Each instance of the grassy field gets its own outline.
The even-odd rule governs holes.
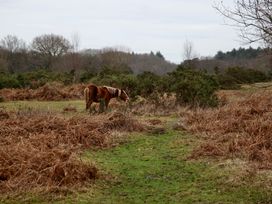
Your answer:
[[[265,185],[267,174],[271,176],[271,172],[258,173],[250,171],[246,166],[246,162],[240,160],[220,159],[206,159],[192,160],[188,159],[193,148],[201,142],[199,138],[186,132],[172,130],[172,126],[178,118],[170,116],[168,117],[160,117],[167,132],[162,134],[140,133],[131,133],[127,135],[127,141],[123,144],[111,149],[95,151],[87,150],[80,156],[83,161],[89,161],[94,162],[99,169],[101,175],[97,180],[86,189],[71,194],[63,195],[48,195],[42,196],[34,194],[21,195],[13,198],[12,196],[3,198],[1,202],[8,203],[116,203],[272,203],[272,190]],[[2,102],[0,106],[8,110],[15,111],[19,109],[33,109],[43,111],[50,111],[63,114],[63,107],[70,106],[76,107],[77,112],[67,114],[85,114],[83,101],[41,102],[18,102]],[[151,117],[143,116],[137,116],[141,120],[147,120]]]
[[[98,188],[90,195],[89,193],[80,195],[76,198],[71,198],[66,201],[87,203],[90,200],[94,203],[243,203],[272,202],[269,192],[264,189],[253,187],[251,182],[247,183],[233,183],[229,180],[232,173],[238,174],[238,169],[230,171],[224,167],[220,167],[217,162],[201,161],[188,161],[186,158],[192,147],[196,141],[190,135],[183,133],[170,131],[162,135],[138,135],[129,143],[111,150],[106,151],[92,152],[88,151],[82,156],[86,159],[94,159],[101,168],[105,170],[108,174],[114,175],[115,179],[107,181],[98,181]]]
[[[63,108],[71,106],[75,107],[78,111],[78,112],[85,113],[84,107],[85,107],[84,101],[82,100],[76,100],[72,101],[14,101],[4,102],[0,103],[0,107],[2,107],[10,111],[17,111],[23,109],[23,110],[27,109],[31,109],[41,111],[45,111],[61,113],[63,112]]]

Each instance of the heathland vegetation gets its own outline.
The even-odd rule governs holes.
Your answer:
[[[9,35],[0,40],[0,203],[272,203],[272,139],[271,135],[272,121],[271,49],[240,48],[225,52],[220,51],[213,57],[196,58],[192,50],[192,45],[188,40],[185,45],[185,61],[177,65],[166,61],[162,53],[158,51],[145,54],[134,53],[125,47],[79,50],[79,38],[75,35],[70,42],[62,36],[51,34],[36,36],[28,46],[22,39]],[[241,37],[247,41],[252,42],[260,41],[271,48],[271,0],[237,0],[233,9],[220,4],[214,6],[218,11],[241,28]],[[128,103],[113,99],[105,112],[86,112],[83,97],[83,90],[88,83],[111,86],[125,89],[131,99]]]
[[[158,51],[145,54],[137,54],[124,47],[107,48],[100,50],[91,49],[79,50],[79,40],[77,35],[70,41],[61,36],[52,33],[35,37],[29,45],[15,36],[5,36],[0,43],[0,195],[0,202],[7,203],[30,202],[37,203],[45,202],[76,203],[272,203],[272,181],[271,177],[272,161],[271,129],[272,125],[271,55],[269,49],[240,48],[225,52],[220,51],[213,57],[194,58],[190,42],[186,43],[185,61],[177,65],[166,61],[162,53]],[[271,26],[265,25],[271,20],[269,1],[243,1],[237,0],[237,10],[231,11],[224,7],[216,7],[221,13],[245,27],[244,38],[253,42],[255,38],[271,45]],[[85,112],[83,97],[84,86],[89,83],[112,86],[125,89],[131,99],[128,105],[116,100],[111,100],[109,109],[105,113]],[[259,32],[246,32],[251,25]]]
[[[2,89],[1,95],[6,96],[7,101],[1,103],[0,114],[0,161],[1,165],[0,172],[0,201],[6,203],[31,202],[100,203],[128,203],[132,202],[177,203],[193,203],[197,202],[206,203],[268,203],[272,202],[271,163],[271,147],[270,143],[271,115],[271,83],[262,83],[244,86],[239,90],[225,90],[216,92],[218,106],[213,108],[190,107],[176,104],[174,95],[153,100],[147,97],[136,100],[127,106],[117,101],[112,101],[108,113],[88,115],[84,110],[84,100],[79,100],[82,94],[77,95],[84,86],[80,85],[64,86],[56,83],[52,83],[36,89],[34,93],[29,89]],[[26,101],[17,101],[19,96],[21,100],[25,97],[34,96]]]

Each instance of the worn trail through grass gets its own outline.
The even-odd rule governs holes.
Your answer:
[[[168,132],[167,134],[161,135],[134,135],[130,143],[111,150],[94,152],[87,151],[83,156],[84,159],[94,159],[101,169],[115,177],[113,178],[104,180],[100,180],[96,182],[95,190],[88,193],[80,194],[76,197],[70,198],[66,202],[93,203],[241,203],[272,202],[269,192],[246,184],[241,185],[228,183],[228,173],[216,166],[204,161],[187,161],[186,158],[192,147],[190,144],[191,140],[188,135],[177,132]]]

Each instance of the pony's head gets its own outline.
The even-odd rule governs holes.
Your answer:
[[[121,93],[119,94],[119,98],[124,101],[127,102],[129,101],[129,97],[126,92],[122,89],[120,89]]]

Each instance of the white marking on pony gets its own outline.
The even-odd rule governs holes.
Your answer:
[[[111,87],[107,86],[102,86],[105,88],[110,92],[110,94],[114,95],[115,94],[116,88]]]
[[[111,93],[109,94],[115,95],[116,94],[116,90],[117,90],[117,94],[119,98],[121,95],[122,90],[121,92],[121,90],[116,88],[107,86],[102,86],[105,88]]]

